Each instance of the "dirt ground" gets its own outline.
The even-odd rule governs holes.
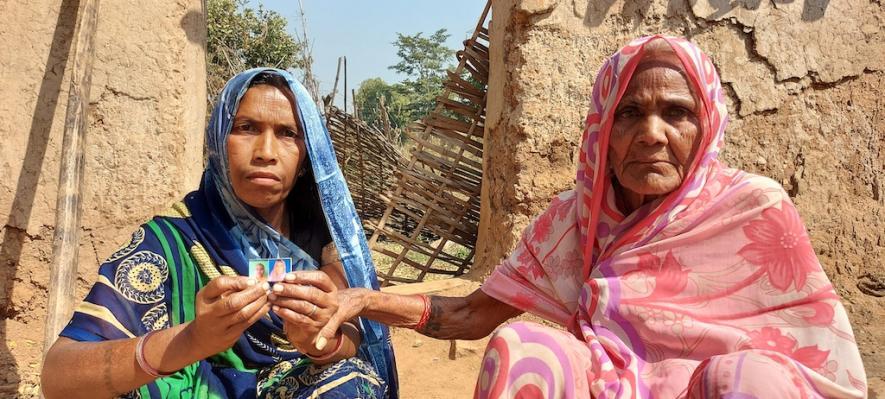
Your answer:
[[[393,328],[391,333],[397,364],[400,387],[400,397],[404,399],[415,398],[437,399],[460,398],[472,398],[474,388],[483,354],[489,337],[474,341],[455,341],[455,351],[451,352],[452,346],[451,341],[434,339],[423,336],[412,330]],[[467,282],[463,285],[432,293],[433,295],[456,296],[466,295],[479,287],[478,283]]]
[[[481,362],[489,337],[473,341],[455,341],[453,352],[451,341],[428,338],[408,329],[392,329],[392,336],[399,377],[401,399],[442,399],[471,398],[478,375]],[[462,284],[431,294],[447,296],[464,296],[478,288],[480,284],[476,282],[461,280]],[[524,314],[513,320],[525,320],[552,326],[552,324],[534,316]]]
[[[400,386],[400,397],[404,399],[415,398],[435,399],[466,398],[472,397],[482,358],[488,338],[475,341],[456,341],[455,359],[450,359],[450,341],[431,339],[423,336],[411,330],[394,329],[392,336],[395,348]]]

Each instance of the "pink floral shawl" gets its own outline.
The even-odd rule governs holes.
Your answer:
[[[583,137],[575,188],[554,198],[549,207],[525,231],[513,254],[499,266],[481,288],[492,297],[565,326],[589,347],[593,356],[594,397],[677,397],[683,393],[693,372],[705,358],[746,349],[761,349],[779,352],[798,362],[810,382],[822,396],[864,397],[866,377],[847,315],[815,255],[807,233],[794,205],[780,185],[770,179],[725,167],[718,159],[728,116],[720,80],[710,59],[691,43],[681,38],[653,36],[636,39],[610,57],[597,75]],[[643,46],[655,37],[665,39],[678,55],[701,102],[700,122],[703,133],[699,150],[680,189],[625,216],[618,211],[606,161],[613,112],[643,54]]]

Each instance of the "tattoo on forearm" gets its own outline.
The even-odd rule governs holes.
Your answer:
[[[430,306],[430,314],[426,324],[421,332],[429,336],[433,336],[439,333],[442,326],[441,321],[445,312],[441,303],[444,298],[429,296]]]
[[[104,351],[103,366],[103,382],[107,391],[115,396],[117,395],[116,389],[114,388],[112,380],[113,353],[113,348],[109,347]]]
[[[419,333],[423,334],[429,337],[440,339],[448,339],[460,334],[464,327],[459,321],[464,317],[461,315],[463,298],[453,298],[449,297],[429,296],[430,312],[427,323]]]
[[[418,332],[429,337],[440,339],[478,339],[487,335],[504,320],[518,314],[514,309],[498,302],[499,306],[491,306],[494,302],[477,303],[472,301],[470,297],[453,297],[429,296],[430,312],[426,324]]]

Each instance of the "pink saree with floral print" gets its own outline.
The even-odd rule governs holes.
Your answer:
[[[583,138],[575,189],[559,195],[527,229],[511,256],[499,265],[481,289],[491,297],[564,326],[565,331],[526,322],[512,323],[496,331],[487,347],[475,393],[476,397],[619,398],[817,398],[861,398],[866,396],[866,377],[847,315],[816,256],[797,210],[780,185],[770,179],[726,167],[718,159],[728,118],[720,80],[709,58],[686,39],[663,36],[638,38],[608,58],[597,76]],[[613,112],[649,40],[666,39],[682,63],[689,81],[702,105],[698,117],[703,134],[698,151],[680,188],[626,216],[619,211],[606,162]]]

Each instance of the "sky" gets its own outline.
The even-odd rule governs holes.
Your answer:
[[[348,90],[357,88],[360,82],[373,77],[379,77],[390,83],[401,81],[405,77],[387,68],[399,61],[393,43],[399,33],[410,35],[420,32],[427,36],[444,27],[450,35],[446,45],[453,49],[463,48],[462,41],[469,38],[485,5],[485,0],[450,0],[444,1],[408,0],[302,0],[306,17],[308,37],[312,45],[314,62],[313,71],[320,84],[320,94],[325,95],[330,92],[334,83],[338,56],[347,57]],[[279,13],[289,21],[289,31],[300,35],[301,25],[298,0],[249,0],[249,6],[254,7],[260,4]],[[337,102],[340,106],[343,88],[343,75],[339,84]]]

